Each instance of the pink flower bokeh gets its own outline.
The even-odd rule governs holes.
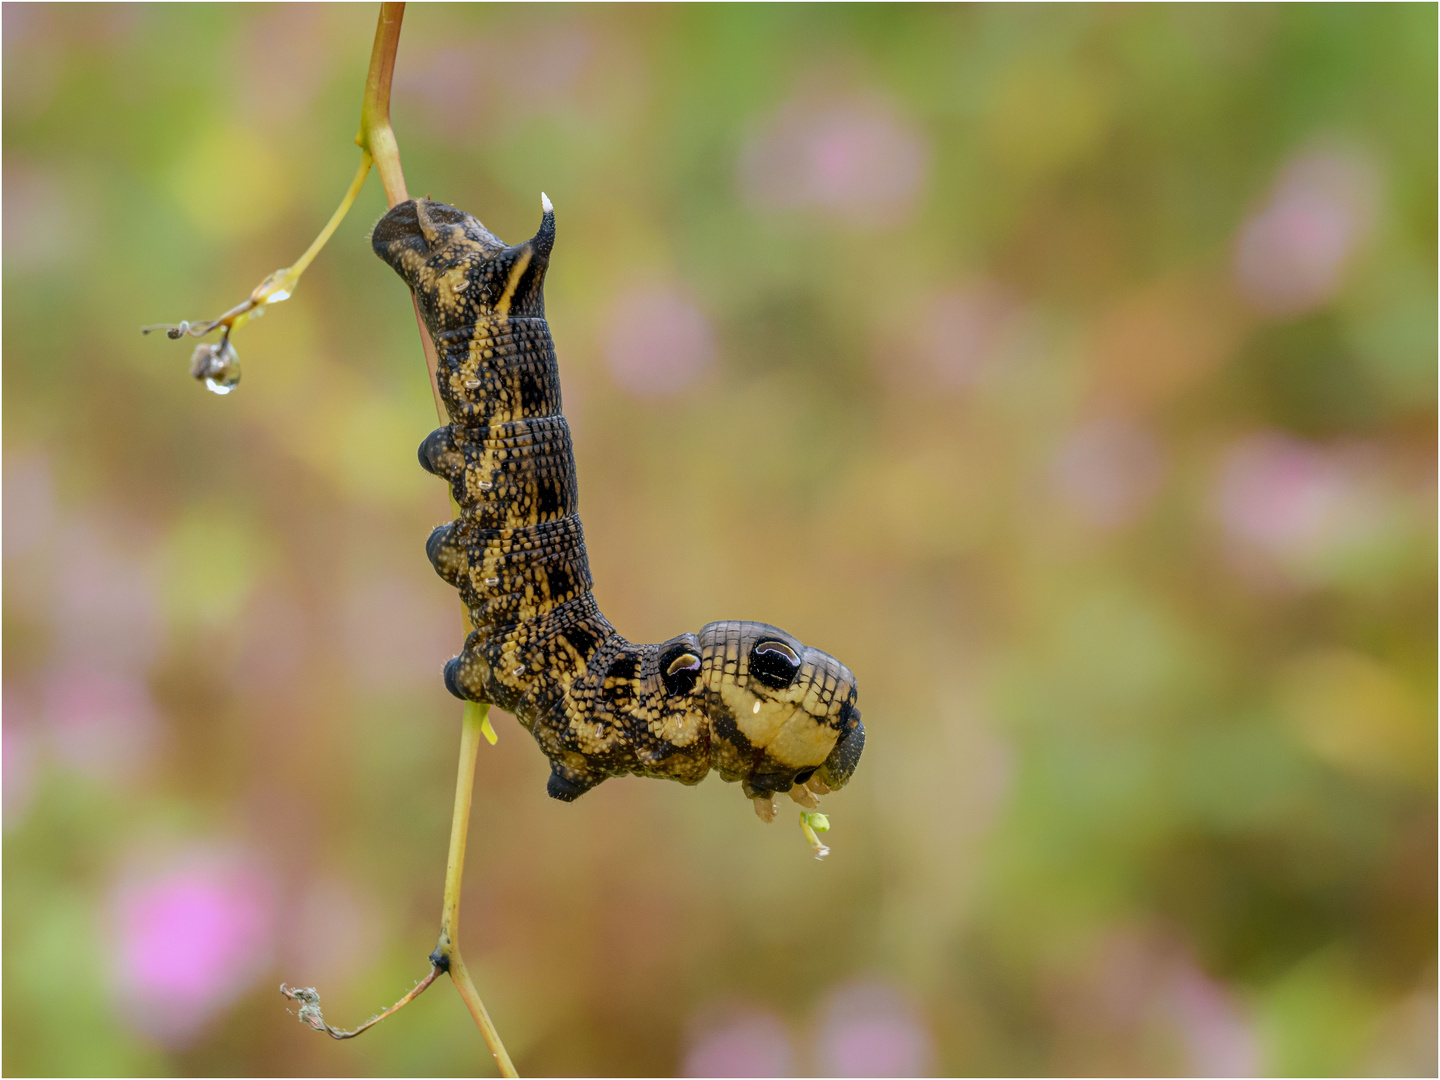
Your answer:
[[[816,1049],[818,1075],[842,1077],[892,1077],[928,1075],[934,1060],[933,1038],[923,1015],[908,995],[886,981],[862,980],[843,984],[832,991],[821,1007]]]
[[[1244,222],[1237,240],[1233,270],[1242,294],[1256,310],[1272,316],[1293,316],[1325,305],[1339,289],[1348,263],[1373,226],[1379,184],[1373,164],[1358,154],[1323,151],[1296,157],[1284,167],[1266,204]]]
[[[908,219],[916,209],[927,178],[930,154],[928,142],[892,105],[874,96],[860,96],[835,99],[801,94],[782,105],[746,143],[740,155],[738,173],[740,190],[749,204],[768,210],[813,209],[850,223],[869,226],[896,225]]]
[[[681,394],[706,374],[715,361],[716,349],[710,322],[695,301],[677,288],[662,285],[641,285],[624,292],[614,303],[604,343],[604,354],[608,370],[619,386],[638,398],[661,398]]]
[[[1023,334],[1024,308],[1003,284],[984,278],[945,288],[931,295],[899,338],[912,353],[909,363],[898,363],[901,357],[882,357],[882,364],[912,378],[915,388],[926,393],[963,391],[983,381],[1016,354]]]
[[[421,103],[414,111],[414,119],[440,136],[453,139],[457,132],[493,131],[497,125],[530,123],[535,116],[571,111],[582,115],[597,108],[615,88],[617,74],[597,64],[597,58],[616,44],[599,40],[593,27],[560,23],[538,31],[518,31],[498,25],[487,27],[485,34],[470,38],[443,35],[430,42],[418,41],[413,61],[396,69],[395,84],[396,99]]]
[[[1169,932],[1153,926],[1127,925],[1113,928],[1097,940],[1090,955],[1074,968],[1052,973],[1045,995],[1056,1025],[1058,1054],[1053,1069],[1062,1074],[1073,1071],[1075,1062],[1091,1060],[1093,1041],[1099,1037],[1122,1049],[1110,1067],[1124,1070],[1155,1069],[1199,1076],[1256,1076],[1261,1066],[1260,1042],[1245,1009],[1230,988],[1201,969],[1186,945]]]
[[[770,1012],[755,1008],[743,1007],[725,1011],[719,1020],[696,1026],[685,1052],[682,1074],[687,1077],[779,1077],[795,1075],[795,1056],[789,1031],[781,1018]]]
[[[1376,448],[1360,443],[1330,445],[1306,441],[1278,431],[1264,431],[1240,438],[1231,446],[1218,471],[1213,490],[1213,506],[1227,542],[1243,570],[1256,555],[1297,581],[1311,583],[1345,573],[1345,567],[1393,540],[1396,527],[1403,528],[1404,512],[1400,494],[1386,475]]]
[[[1181,962],[1171,970],[1161,1001],[1179,1030],[1193,1074],[1220,1077],[1243,1077],[1256,1075],[1260,1070],[1260,1042],[1231,991],[1223,984],[1207,975],[1191,962]]]
[[[162,732],[159,715],[143,679],[79,667],[57,667],[52,669],[45,691],[45,711],[49,744],[58,762],[88,776],[114,781],[129,780],[141,774],[151,762],[160,744]]]
[[[1071,432],[1053,460],[1051,475],[1056,493],[1083,519],[1096,528],[1107,530],[1130,524],[1146,509],[1161,488],[1165,462],[1158,442],[1151,432],[1129,420],[1116,417],[1102,417],[1083,423]]]
[[[241,857],[202,851],[156,871],[134,873],[117,885],[114,895],[113,975],[125,1014],[135,1027],[167,1045],[182,1045],[193,1039],[209,1020],[255,982],[269,964],[274,926],[274,888],[270,878]]]

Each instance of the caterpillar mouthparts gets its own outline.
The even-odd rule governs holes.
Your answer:
[[[476,628],[445,668],[445,685],[459,698],[490,703],[516,714],[552,763],[547,793],[568,802],[610,777],[630,774],[697,783],[713,768],[727,781],[738,781],[762,818],[774,819],[773,794],[786,792],[812,810],[817,796],[844,786],[857,766],[865,741],[855,676],[841,661],[766,623],[722,620],[656,644],[632,644],[617,632],[596,606],[581,523],[572,442],[562,411],[558,366],[544,308],[543,283],[555,237],[554,205],[542,194],[542,223],[533,239],[508,247],[471,215],[443,203],[415,199],[395,206],[375,225],[371,246],[411,288],[439,353],[438,387],[451,422],[426,437],[418,452],[421,466],[449,483],[461,517],[434,530],[426,551],[439,576],[457,588]]]

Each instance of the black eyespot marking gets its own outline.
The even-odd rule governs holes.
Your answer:
[[[752,648],[749,666],[750,674],[763,684],[774,689],[783,689],[788,687],[800,670],[800,660],[792,648],[784,642],[772,639],[758,641]]]
[[[699,656],[684,646],[676,646],[662,653],[660,660],[662,677],[667,693],[673,696],[682,696],[691,692],[700,674],[701,664]]]

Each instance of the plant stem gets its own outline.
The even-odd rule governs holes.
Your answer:
[[[459,907],[479,740],[496,741],[488,719],[488,704],[466,703],[462,718],[461,750],[447,866],[439,943],[430,958],[432,967],[426,978],[390,1008],[353,1030],[344,1031],[325,1024],[314,988],[291,989],[282,984],[281,993],[301,1003],[300,1019],[337,1039],[354,1037],[405,1006],[426,989],[442,971],[448,972],[483,1036],[503,1077],[519,1076],[468,973],[459,945]],[[405,3],[382,3],[362,102],[360,127],[355,140],[362,151],[361,164],[344,199],[316,240],[294,265],[271,275],[254,290],[248,300],[205,326],[206,331],[222,324],[229,330],[241,324],[252,310],[283,289],[286,295],[338,226],[353,203],[373,162],[392,208],[408,198],[398,147],[389,118],[390,93]],[[438,359],[434,343],[422,319],[418,303],[412,293],[412,302],[438,415],[442,423],[448,420],[438,388]],[[171,328],[171,336],[203,332],[186,324]],[[467,634],[471,627],[467,610],[462,615]]]
[[[481,738],[494,739],[488,720],[488,705],[468,702],[463,711],[461,749],[444,893],[440,939],[431,958],[433,966],[447,970],[488,1045],[503,1077],[519,1076],[470,977],[459,947],[459,907],[478,749]],[[355,141],[374,161],[391,207],[408,199],[397,143],[389,119],[390,92],[405,3],[382,3],[361,112],[361,127]],[[422,319],[416,298],[411,297],[438,415],[442,423],[448,420],[438,388],[438,359],[434,343]],[[469,630],[468,611],[464,620]]]
[[[217,327],[223,327],[226,335],[242,326],[268,304],[283,301],[292,294],[300,278],[346,216],[359,193],[372,165],[372,155],[367,149],[362,155],[357,171],[339,205],[317,237],[295,263],[272,272],[255,287],[247,298],[215,319],[194,323],[184,322],[177,325],[143,326],[142,333],[164,328],[171,339],[186,336],[203,337]]]
[[[290,988],[282,983],[279,989],[283,996],[300,1003],[299,1018],[316,1030],[323,1031],[335,1039],[342,1040],[357,1036],[404,1007],[426,990],[439,975],[442,969],[432,964],[430,972],[396,1003],[352,1030],[337,1029],[325,1022],[321,1013],[318,993],[312,988]]]
[[[389,119],[391,87],[405,4],[384,2],[381,7],[362,104],[360,129],[355,138],[356,144],[374,157],[389,203],[393,206],[408,199],[398,148]]]
[[[503,1077],[518,1076],[508,1054],[468,973],[459,945],[460,899],[477,755],[489,706],[481,703],[467,703],[463,713],[461,748],[444,894],[441,930],[437,947],[430,957],[432,964],[448,970],[456,987],[489,1046]]]
[[[361,189],[371,167],[372,157],[369,151],[363,151],[360,164],[348,190],[335,212],[317,237],[302,255],[286,272],[286,276],[297,280],[328,241],[353,204]]]
[[[405,3],[382,3],[361,110],[361,125],[355,141],[374,160],[390,208],[409,199],[397,144],[389,118],[391,86]],[[448,420],[438,386],[438,354],[421,316],[417,300],[412,296],[412,303],[424,354],[437,414],[442,423]]]

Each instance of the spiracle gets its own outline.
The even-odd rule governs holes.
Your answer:
[[[814,806],[814,795],[843,787],[856,768],[865,740],[855,676],[842,662],[768,623],[717,621],[657,644],[633,644],[616,631],[596,605],[581,523],[572,442],[562,408],[558,366],[544,307],[543,286],[555,237],[554,209],[542,195],[543,220],[533,239],[508,247],[471,215],[444,203],[411,200],[393,207],[374,228],[371,246],[409,285],[438,351],[438,388],[451,422],[428,436],[419,448],[420,465],[448,482],[461,516],[431,533],[426,551],[439,576],[457,588],[476,628],[443,671],[446,688],[462,699],[487,702],[515,714],[551,761],[548,794],[569,802],[609,777],[631,774],[698,783],[713,767],[725,781],[738,781],[768,821],[774,793],[789,792],[803,805]]]

